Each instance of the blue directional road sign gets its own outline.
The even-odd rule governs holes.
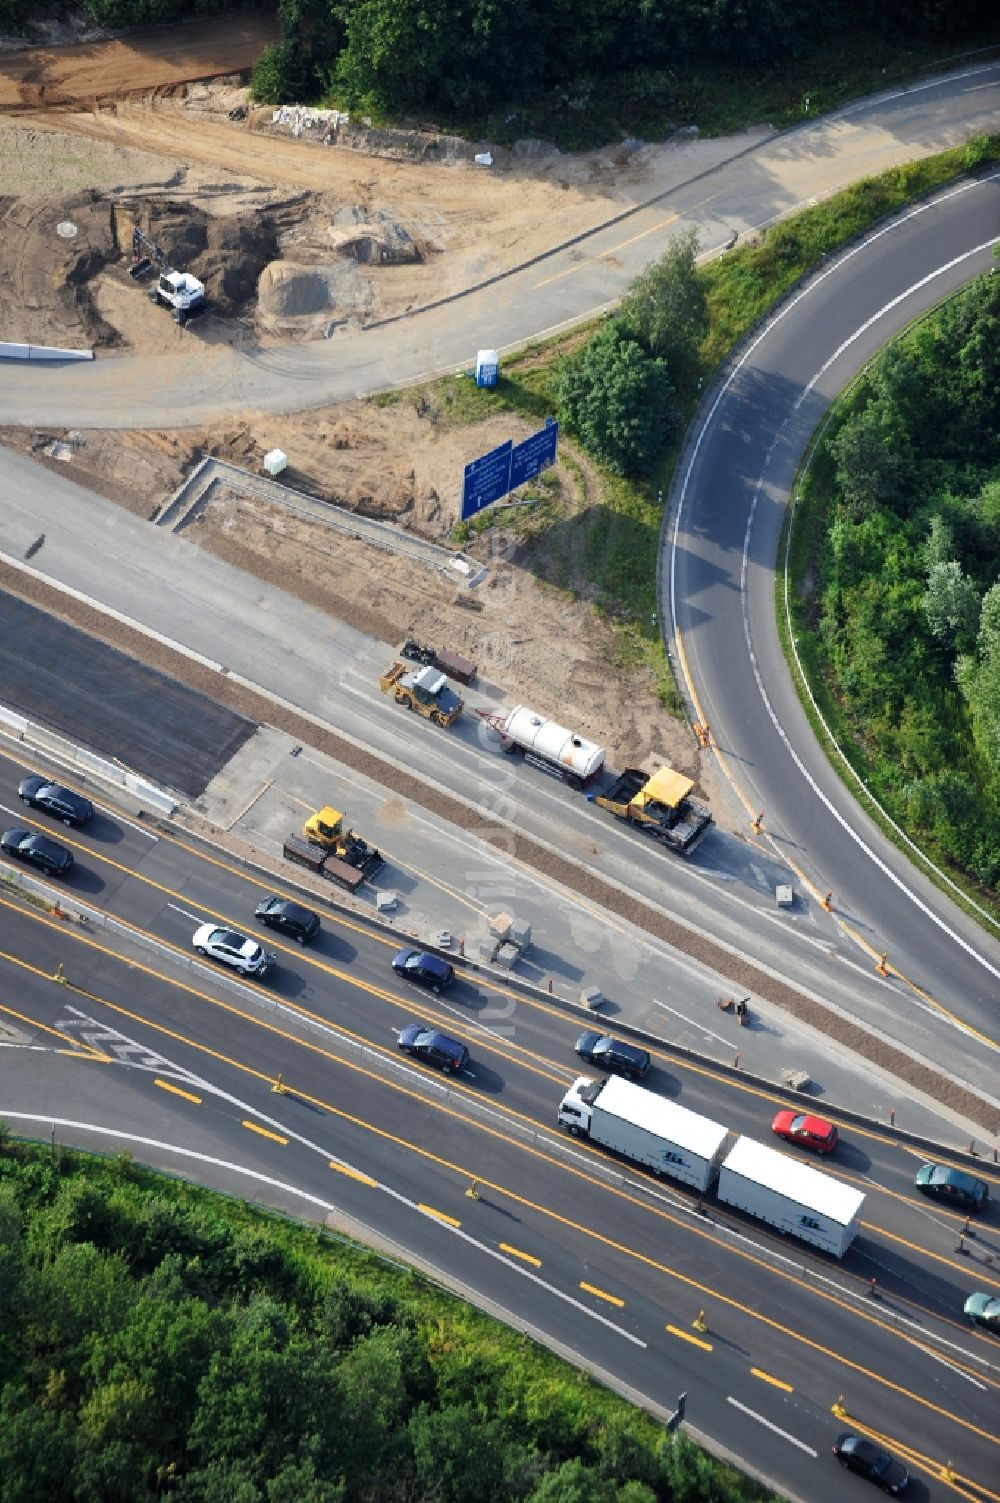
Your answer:
[[[466,465],[464,470],[463,491],[460,515],[463,520],[469,518],[508,492],[510,488],[510,473],[513,442],[509,440],[500,446]]]
[[[559,426],[556,420],[547,417],[545,427],[514,447],[511,459],[509,489],[513,490],[535,476],[543,469],[555,463]]]

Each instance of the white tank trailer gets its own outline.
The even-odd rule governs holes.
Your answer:
[[[589,782],[604,767],[605,749],[544,717],[528,707],[521,705],[510,711],[503,722],[500,733],[508,741],[523,750],[525,759],[579,787]]]

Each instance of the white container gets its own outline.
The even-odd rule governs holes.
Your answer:
[[[783,1232],[840,1257],[844,1255],[858,1230],[865,1194],[835,1178],[747,1137],[740,1137],[722,1164],[717,1192],[719,1200],[759,1218]]]
[[[704,1192],[713,1181],[729,1135],[725,1127],[637,1085],[614,1076],[600,1082],[580,1076],[563,1098],[557,1118],[560,1124],[636,1162]]]
[[[496,387],[499,373],[499,359],[497,350],[480,350],[477,355],[475,380],[477,387]]]
[[[563,775],[582,782],[592,777],[604,764],[606,752],[603,748],[548,720],[526,706],[517,706],[508,715],[504,724],[504,735],[536,759]]]
[[[268,474],[273,477],[278,475],[286,468],[288,463],[286,454],[279,449],[273,449],[264,456],[263,465]]]

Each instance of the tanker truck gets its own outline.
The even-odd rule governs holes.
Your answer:
[[[505,752],[521,752],[527,762],[577,788],[583,788],[595,778],[604,766],[605,749],[548,719],[526,706],[516,707],[505,715],[481,709],[477,711],[480,717],[499,737]]]

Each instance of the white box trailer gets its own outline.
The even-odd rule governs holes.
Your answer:
[[[557,1120],[564,1128],[656,1171],[671,1176],[703,1193],[713,1182],[729,1135],[727,1128],[635,1084],[616,1077],[599,1080],[579,1076],[562,1100]]]
[[[719,1200],[762,1220],[782,1231],[840,1257],[845,1254],[859,1227],[864,1194],[841,1181],[768,1146],[741,1136],[722,1163],[716,1194]]]

